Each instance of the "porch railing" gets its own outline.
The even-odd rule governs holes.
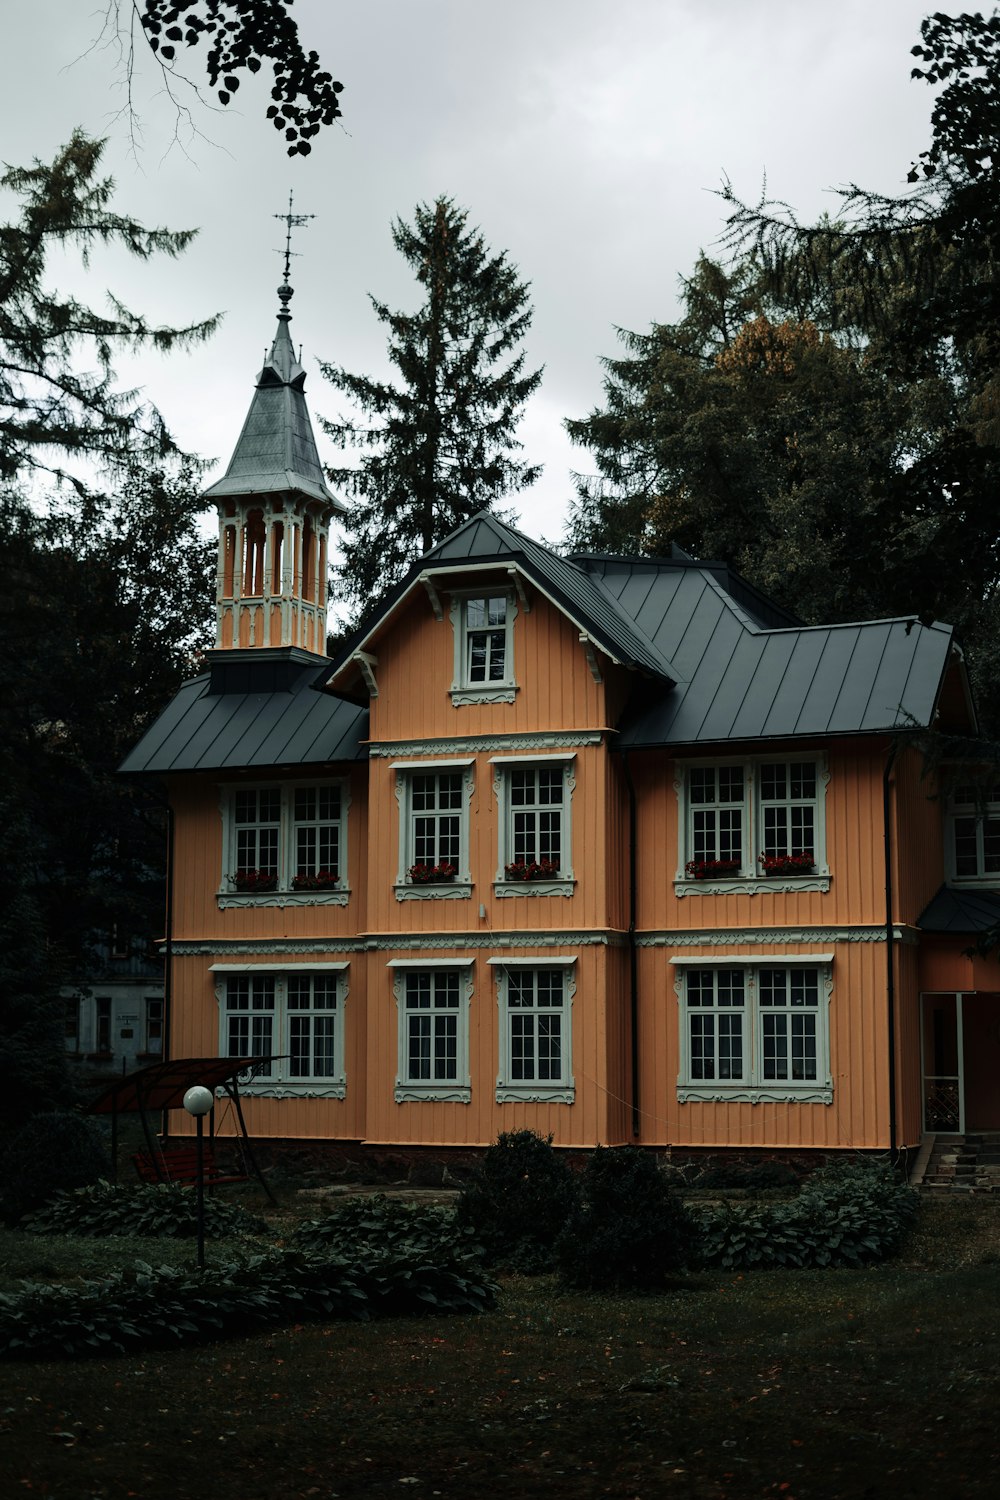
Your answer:
[[[924,1130],[929,1133],[960,1133],[961,1127],[959,1075],[925,1076],[924,1083]]]

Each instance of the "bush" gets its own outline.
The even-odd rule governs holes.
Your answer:
[[[756,1206],[742,1205],[711,1209],[698,1217],[699,1257],[701,1265],[740,1270],[784,1266],[800,1267],[853,1266],[880,1261],[895,1253],[916,1211],[917,1198],[885,1160],[855,1159],[817,1170],[796,1197],[788,1202]]]
[[[405,1245],[414,1253],[420,1253],[432,1258],[444,1251],[450,1252],[460,1249],[466,1254],[478,1255],[480,1247],[471,1228],[457,1226],[454,1210],[438,1206],[410,1204],[378,1194],[366,1195],[359,1194],[342,1199],[322,1218],[303,1221],[291,1235],[290,1242],[298,1248],[316,1253],[357,1254],[367,1250],[385,1251]]]
[[[692,1223],[654,1157],[635,1145],[615,1148],[596,1148],[583,1174],[580,1202],[556,1244],[559,1277],[570,1287],[597,1289],[620,1288],[649,1289],[660,1287],[688,1261],[691,1251]]]
[[[91,1184],[110,1175],[110,1162],[98,1127],[91,1119],[69,1112],[53,1111],[32,1116],[8,1141],[0,1158],[0,1194],[4,1219],[13,1224],[26,1213],[41,1206],[59,1192]]]
[[[260,1328],[317,1318],[366,1320],[374,1316],[480,1312],[492,1305],[496,1288],[480,1274],[422,1266],[400,1254],[358,1263],[290,1250],[272,1250],[239,1263],[212,1266],[201,1272],[138,1263],[133,1269],[81,1285],[59,1286],[25,1283],[18,1292],[0,1295],[0,1358],[34,1358],[101,1356],[246,1334]]]
[[[459,1196],[455,1220],[460,1229],[470,1228],[482,1246],[488,1262],[531,1274],[552,1268],[555,1242],[577,1202],[577,1185],[572,1169],[552,1150],[552,1137],[544,1138],[529,1130],[501,1133],[485,1153],[480,1166]]]
[[[178,1184],[146,1185],[126,1188],[103,1181],[55,1195],[45,1206],[26,1216],[19,1227],[33,1234],[72,1235],[84,1237],[131,1236],[190,1238],[197,1234],[197,1200],[194,1190]],[[233,1235],[257,1235],[269,1233],[267,1223],[209,1193],[205,1198],[205,1236],[215,1238]]]

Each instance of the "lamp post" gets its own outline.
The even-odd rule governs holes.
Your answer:
[[[197,1204],[197,1252],[199,1269],[204,1269],[205,1262],[204,1249],[204,1159],[203,1130],[204,1118],[214,1106],[214,1096],[207,1087],[196,1085],[188,1089],[183,1098],[183,1106],[197,1121],[197,1163],[196,1182]]]

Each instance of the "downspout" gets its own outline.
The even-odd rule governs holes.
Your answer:
[[[633,1137],[638,1139],[640,1131],[638,1008],[638,974],[636,933],[637,887],[636,871],[637,863],[636,837],[637,827],[636,798],[627,749],[623,750],[622,758],[628,797],[629,851],[628,874],[629,922],[628,930],[630,986],[632,1131]]]
[[[168,800],[166,804],[167,828],[166,878],[164,945],[164,996],[162,1061],[170,1059],[170,1038],[172,1015],[172,955],[174,862],[175,856],[175,821],[172,807]]]
[[[885,915],[885,934],[887,965],[888,1083],[890,1115],[890,1131],[889,1146],[891,1159],[894,1165],[897,1157],[896,1046],[895,1033],[896,1011],[896,993],[894,963],[894,947],[891,800],[891,777],[899,750],[899,741],[892,741],[883,776],[883,813],[886,904]]]

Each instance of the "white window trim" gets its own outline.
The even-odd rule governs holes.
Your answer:
[[[714,954],[670,958],[675,972],[674,984],[678,1005],[679,1067],[677,1082],[677,1102],[819,1103],[830,1105],[833,1101],[833,1080],[830,1068],[830,1004],[833,987],[832,953],[813,954]],[[760,1031],[761,1011],[757,1001],[757,972],[763,968],[809,967],[818,969],[819,989],[816,1014],[817,1078],[799,1083],[787,1080],[761,1081],[754,1073],[761,1046]],[[746,975],[747,999],[744,1037],[748,1054],[749,1079],[731,1083],[717,1080],[692,1082],[690,1075],[690,1033],[686,986],[686,970],[708,967],[742,969]]]
[[[416,900],[467,899],[471,897],[473,886],[470,868],[470,806],[474,792],[474,757],[425,760],[405,760],[390,762],[390,768],[395,774],[395,794],[398,806],[398,867],[394,891],[397,901]],[[409,880],[408,872],[413,863],[410,841],[412,777],[417,774],[431,774],[450,771],[462,771],[462,805],[460,810],[459,851],[458,869],[454,880],[435,884],[416,885]]]
[[[827,892],[830,887],[830,872],[827,860],[826,829],[826,798],[830,777],[827,758],[823,753],[801,754],[789,753],[768,755],[704,757],[676,762],[675,791],[678,802],[678,863],[674,879],[675,896],[726,894],[758,894],[768,892]],[[795,760],[814,764],[816,768],[816,815],[814,872],[806,875],[768,876],[759,868],[758,855],[763,845],[761,803],[758,793],[760,767],[765,764],[786,763]],[[696,767],[717,767],[741,764],[745,769],[743,802],[745,835],[742,868],[735,876],[698,880],[687,874],[686,865],[690,855],[689,825],[688,772]]]
[[[957,802],[953,793],[947,797],[945,821],[945,872],[947,884],[969,888],[1000,889],[1000,872],[986,872],[969,875],[958,875],[955,845],[955,817],[975,817],[980,824],[988,817],[993,816],[1000,818],[1000,802],[987,799],[978,807],[975,803]],[[977,830],[977,844],[980,835]]]
[[[431,959],[422,960],[390,960],[386,966],[392,971],[393,991],[397,1007],[397,1069],[394,1086],[395,1103],[416,1102],[446,1102],[469,1103],[471,1099],[471,1083],[469,1057],[469,1033],[471,1000],[474,989],[473,959]],[[419,971],[431,972],[452,969],[466,971],[465,983],[460,985],[456,1043],[456,1081],[425,1080],[410,1080],[403,1076],[403,1061],[408,1055],[406,992],[406,972]]]
[[[572,862],[572,801],[575,788],[575,751],[546,754],[525,754],[494,756],[488,762],[494,769],[493,788],[498,806],[498,864],[493,887],[495,896],[504,898],[515,897],[572,896],[576,885]],[[505,878],[505,868],[512,858],[511,810],[507,769],[516,766],[542,766],[560,763],[564,766],[561,841],[562,862],[560,875],[549,880],[512,881]]]
[[[572,1067],[572,1012],[576,987],[575,956],[541,955],[537,957],[491,958],[487,962],[496,969],[499,1053],[495,1097],[497,1103],[518,1102],[540,1102],[574,1104],[575,1100],[575,1079]],[[562,1014],[564,1019],[561,1039],[565,1070],[563,1078],[557,1081],[510,1082],[510,1051],[509,1010],[507,1000],[507,972],[512,969],[536,970],[561,968],[565,971]]]
[[[346,1098],[345,1011],[349,988],[348,981],[349,961],[293,964],[264,963],[256,964],[212,964],[209,971],[215,976],[215,991],[218,1009],[220,1058],[228,1055],[226,979],[240,975],[272,975],[276,980],[274,1023],[276,1038],[275,1075],[267,1079],[240,1078],[240,1093],[246,1096],[269,1098],[313,1098],[342,1099]],[[281,982],[293,974],[331,973],[338,973],[334,1036],[335,1055],[339,1065],[337,1074],[325,1079],[291,1079],[287,1075],[288,1058],[279,1055],[287,1050],[285,1040],[289,1012],[287,1006],[287,987]]]
[[[518,689],[514,673],[514,620],[518,612],[514,599],[513,589],[507,583],[491,588],[487,587],[452,593],[449,611],[454,643],[454,667],[450,695],[454,706],[494,703],[513,703]],[[506,670],[504,678],[490,683],[472,683],[467,680],[467,661],[466,656],[467,634],[465,610],[468,599],[480,599],[490,596],[505,597],[507,604],[505,627],[505,662]]]
[[[350,781],[346,778],[324,777],[280,782],[268,781],[227,784],[223,787],[220,804],[222,824],[222,870],[217,902],[219,909],[261,905],[284,907],[329,905],[343,906],[348,904],[351,893],[347,878],[348,860],[348,814],[351,803]],[[295,859],[294,838],[294,794],[297,789],[337,786],[340,790],[339,880],[336,887],[326,890],[295,890],[292,886]],[[278,886],[274,891],[238,892],[232,889],[232,878],[236,868],[235,796],[239,792],[276,789],[280,795],[278,868]]]

